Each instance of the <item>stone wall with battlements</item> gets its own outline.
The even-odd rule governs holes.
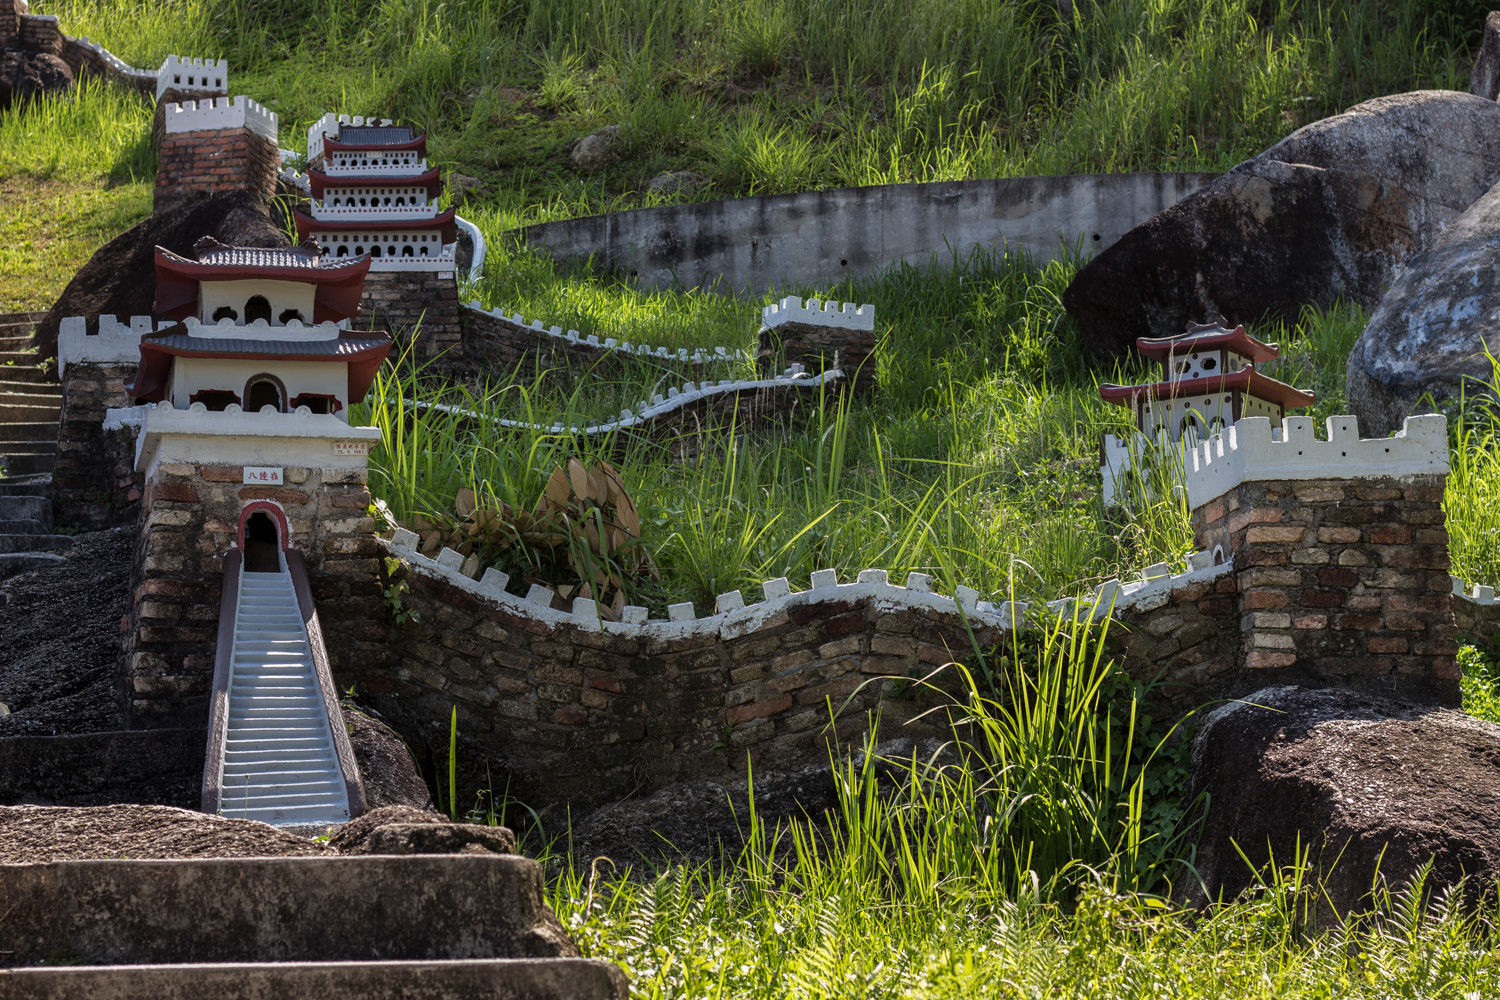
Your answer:
[[[427,360],[443,355],[452,358],[462,357],[464,352],[463,334],[459,314],[459,299],[455,271],[372,271],[366,275],[357,323],[358,327],[388,330],[399,344],[409,344],[416,329],[416,353],[419,360]]]
[[[28,51],[49,53],[60,56],[63,49],[63,37],[57,16],[26,14],[21,14],[18,18],[18,47]]]
[[[138,365],[132,362],[112,364],[76,363],[68,367],[63,378],[63,397],[56,463],[52,483],[55,521],[61,525],[74,525],[89,531],[133,522],[138,515],[137,504],[141,497],[141,477],[134,471],[134,442],[124,429],[105,430],[106,410],[132,404],[125,387],[134,381]]]
[[[159,160],[154,197],[154,211],[161,212],[170,209],[192,193],[249,190],[267,202],[274,194],[280,169],[280,155],[276,137],[277,116],[242,96],[231,102],[226,99],[162,105],[159,112],[162,124],[157,135]]]
[[[215,659],[224,559],[236,541],[241,511],[251,503],[268,500],[279,508],[288,522],[291,546],[302,551],[334,663],[343,655],[341,641],[362,619],[379,619],[378,563],[364,469],[285,466],[283,486],[245,485],[242,466],[170,462],[161,464],[147,480],[141,500],[130,609],[124,631],[117,683],[130,729],[206,725]]]
[[[876,340],[873,305],[826,302],[789,297],[764,308],[759,347],[763,365],[775,370],[786,364],[799,364],[814,373],[838,367],[850,379],[857,393],[868,394],[876,389],[878,382],[877,362],[873,355]]]

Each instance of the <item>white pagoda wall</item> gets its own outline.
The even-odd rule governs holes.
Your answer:
[[[175,359],[170,397],[175,408],[184,409],[190,406],[190,395],[205,390],[227,390],[243,396],[247,382],[254,376],[265,373],[279,378],[286,389],[288,401],[302,393],[328,394],[336,397],[345,408],[348,404],[348,365],[340,362],[323,362],[229,359],[179,357]],[[338,415],[340,419],[346,419],[347,409],[342,409]]]
[[[299,311],[305,324],[313,324],[316,287],[309,283],[258,279],[204,281],[200,283],[200,318],[206,322],[214,322],[212,318],[216,310],[225,306],[235,310],[237,324],[246,323],[246,305],[250,298],[258,295],[266,298],[271,306],[271,326],[281,326],[279,318],[283,311],[290,309]],[[240,335],[253,340],[254,334],[247,331]]]

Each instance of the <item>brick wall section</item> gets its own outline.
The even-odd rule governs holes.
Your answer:
[[[250,190],[266,201],[274,194],[279,170],[279,153],[276,144],[247,129],[228,129],[186,132],[158,136],[159,161],[154,198],[154,212],[168,211],[191,193]]]
[[[60,55],[63,50],[63,38],[55,18],[36,15],[24,15],[19,16],[18,33],[19,48],[35,52],[42,52]]]
[[[1192,514],[1199,548],[1221,547],[1235,565],[1244,638],[1239,661],[1247,680],[1361,688],[1457,704],[1456,626],[1452,604],[1442,476],[1418,475],[1393,478],[1244,483]]]
[[[244,486],[242,467],[180,463],[161,465],[146,485],[140,513],[140,533],[136,548],[131,611],[127,617],[118,683],[130,728],[158,728],[177,725],[206,726],[215,659],[224,558],[235,541],[241,509],[257,499],[279,502],[288,517],[292,545],[304,553],[308,573],[334,665],[348,660],[342,641],[379,616],[378,562],[364,471],[285,467],[286,486]]]
[[[19,39],[19,12],[26,9],[23,3],[18,10],[17,0],[0,0],[0,49],[14,49],[18,47]]]
[[[531,803],[598,803],[677,781],[743,771],[747,753],[757,767],[782,768],[825,760],[829,706],[845,706],[835,731],[840,741],[854,741],[867,727],[866,712],[879,707],[892,735],[921,736],[937,732],[932,721],[902,726],[930,703],[911,697],[894,698],[884,675],[922,676],[971,647],[959,616],[879,610],[871,601],[829,601],[790,607],[750,634],[728,640],[713,634],[674,639],[611,635],[569,624],[555,626],[516,614],[433,577],[411,572],[405,605],[422,616],[392,631],[387,661],[366,660],[340,676],[415,741],[429,741],[435,758],[446,760],[449,713],[456,707],[465,743],[490,758],[492,782]],[[999,636],[981,630],[980,642],[993,643]]]
[[[467,356],[506,371],[520,370],[527,375],[540,370],[561,369],[571,374],[614,375],[628,363],[658,369],[684,382],[721,377],[726,368],[724,362],[681,360],[675,357],[628,355],[622,351],[582,343],[576,344],[501,317],[466,308],[462,310],[464,351]]]
[[[63,35],[59,55],[68,65],[78,79],[95,76],[132,88],[154,100],[156,83],[155,79],[147,76],[130,76],[122,73],[93,48],[86,47],[73,37]],[[0,49],[5,46],[0,41]]]
[[[451,359],[461,357],[464,349],[459,313],[459,302],[455,270],[439,272],[413,271],[372,271],[366,275],[357,323],[362,328],[389,330],[398,343],[409,343],[413,329],[421,322],[416,351],[419,359],[426,360],[444,354]]]
[[[792,364],[802,364],[811,374],[834,368],[842,368],[858,393],[871,394],[879,384],[876,361],[872,356],[876,340],[875,332],[789,322],[776,327],[763,327],[760,332],[760,355],[764,369],[779,371]]]
[[[1136,681],[1159,684],[1155,694],[1167,705],[1179,711],[1189,710],[1211,694],[1224,694],[1236,686],[1239,644],[1239,610],[1234,577],[1229,572],[1212,580],[1192,583],[1119,612],[1110,630],[1122,656],[1122,666]]]
[[[134,470],[134,444],[128,433],[102,430],[106,408],[132,405],[124,386],[134,380],[137,365],[91,365],[69,364],[64,389],[56,465],[53,476],[53,496],[56,522],[92,530],[133,522],[138,515],[136,504],[141,496],[141,482]]]

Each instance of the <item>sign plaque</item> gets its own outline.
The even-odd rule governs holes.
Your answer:
[[[283,485],[284,480],[282,467],[255,467],[245,466],[243,470],[243,483],[258,485]]]
[[[345,456],[364,456],[369,454],[369,443],[361,441],[353,442],[333,442],[334,455]]]

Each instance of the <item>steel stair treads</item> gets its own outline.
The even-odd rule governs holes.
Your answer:
[[[283,825],[303,825],[345,822],[349,817],[348,797],[316,671],[311,644],[306,633],[290,572],[264,573],[241,571],[235,613],[221,775],[220,815]]]

